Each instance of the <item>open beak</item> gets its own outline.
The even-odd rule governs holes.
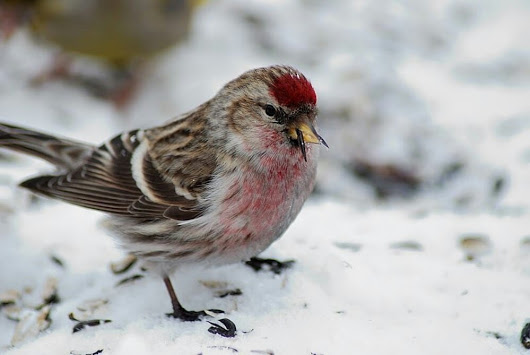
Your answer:
[[[300,148],[305,161],[307,161],[306,150],[306,143],[321,144],[328,148],[329,148],[327,144],[323,138],[318,134],[312,124],[304,122],[301,122],[290,128],[289,128],[287,132],[289,137],[297,142]]]

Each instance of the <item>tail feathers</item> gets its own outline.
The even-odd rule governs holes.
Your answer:
[[[43,159],[60,168],[65,169],[74,169],[80,165],[91,155],[95,148],[94,146],[87,144],[62,138],[55,137],[51,135],[3,123],[0,123],[0,146]]]

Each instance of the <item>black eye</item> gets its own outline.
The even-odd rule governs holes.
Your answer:
[[[276,115],[276,111],[277,112],[275,107],[269,104],[268,104],[264,106],[265,112],[268,116],[272,117]]]

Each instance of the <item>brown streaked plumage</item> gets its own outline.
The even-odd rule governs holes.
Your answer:
[[[300,72],[286,65],[251,70],[225,85],[213,98],[194,110],[158,127],[127,132],[115,137],[98,147],[52,136],[5,124],[0,124],[0,146],[37,156],[51,162],[61,170],[56,174],[39,176],[25,181],[20,185],[34,192],[84,207],[106,212],[110,216],[106,225],[115,235],[125,250],[152,265],[163,277],[172,300],[173,316],[186,320],[194,320],[204,313],[187,311],[180,305],[167,274],[183,264],[196,263],[219,264],[245,260],[260,253],[282,234],[295,218],[313,188],[319,144],[325,142],[316,132],[316,96],[310,83]]]

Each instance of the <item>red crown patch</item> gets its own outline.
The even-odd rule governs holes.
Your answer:
[[[305,104],[316,105],[316,94],[311,84],[303,75],[299,74],[288,73],[279,77],[274,81],[270,90],[271,94],[277,100],[280,105],[293,108]]]

